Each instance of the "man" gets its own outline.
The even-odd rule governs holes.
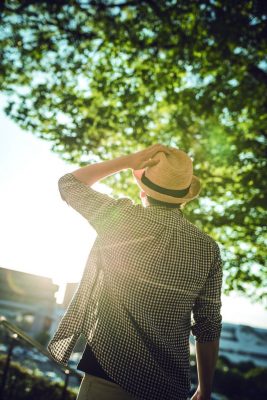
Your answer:
[[[200,191],[200,181],[193,173],[193,163],[188,155],[180,150],[158,144],[133,154],[87,166],[65,175],[59,179],[59,188],[62,198],[93,226],[98,235],[91,251],[79,286],[48,347],[53,358],[65,366],[81,333],[86,338],[87,346],[78,367],[85,372],[77,400],[120,400],[188,400],[190,389],[189,336],[191,332],[195,336],[199,385],[192,400],[210,400],[213,378],[218,352],[221,329],[221,301],[222,267],[218,244],[186,219],[181,210],[184,205],[198,196]],[[110,175],[129,168],[133,169],[134,178],[141,189],[142,205],[136,205],[128,198],[115,199],[90,188],[94,183]]]

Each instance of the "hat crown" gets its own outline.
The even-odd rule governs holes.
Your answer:
[[[156,165],[146,168],[145,175],[146,177],[159,186],[170,189],[175,190],[180,190],[187,188],[191,184],[193,173],[193,164],[191,159],[186,153],[181,150],[173,149],[172,154],[167,154],[163,152],[159,152],[152,158],[159,161]]]

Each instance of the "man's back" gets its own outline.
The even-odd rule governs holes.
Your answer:
[[[185,218],[179,209],[154,206],[144,207],[134,204],[127,198],[115,200],[94,190],[78,181],[72,174],[65,174],[59,183],[62,197],[88,220],[97,231],[98,236],[89,256],[81,283],[57,332],[48,349],[57,361],[64,363],[68,358],[79,335],[83,333],[90,344],[100,364],[110,377],[123,388],[137,398],[151,400],[186,400],[189,394],[190,384],[189,341],[190,328],[199,342],[211,341],[219,337],[221,328],[220,295],[222,272],[218,245],[207,235],[203,233]],[[194,322],[190,321],[193,310]]]

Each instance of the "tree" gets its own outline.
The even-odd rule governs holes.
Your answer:
[[[53,2],[36,0],[4,1],[1,6],[2,34],[1,91],[8,95],[7,114],[23,128],[31,131],[40,138],[51,142],[53,151],[59,154],[63,159],[83,165],[101,159],[106,159],[136,150],[157,142],[180,147],[191,154],[195,163],[195,172],[202,181],[202,198],[186,206],[189,218],[222,244],[225,261],[225,292],[232,290],[243,292],[255,300],[265,301],[263,289],[266,285],[266,266],[264,249],[266,242],[265,218],[266,190],[266,160],[265,156],[267,109],[266,85],[267,81],[266,39],[267,29],[267,3],[262,0],[190,0],[186,1],[166,0],[159,2],[152,0],[74,0]],[[115,192],[137,197],[138,191],[129,172],[106,179]]]

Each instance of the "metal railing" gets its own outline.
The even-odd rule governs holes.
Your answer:
[[[81,379],[81,375],[74,369],[69,367],[65,368],[57,363],[51,357],[48,351],[42,345],[6,319],[4,316],[0,316],[0,326],[5,327],[4,328],[11,333],[11,337],[3,370],[2,380],[0,388],[0,398],[3,400],[7,381],[14,348],[20,343],[25,343],[31,347],[35,349],[40,353],[45,356],[65,375],[64,384],[62,389],[61,400],[65,400],[66,397],[69,380],[70,375],[73,375]]]

